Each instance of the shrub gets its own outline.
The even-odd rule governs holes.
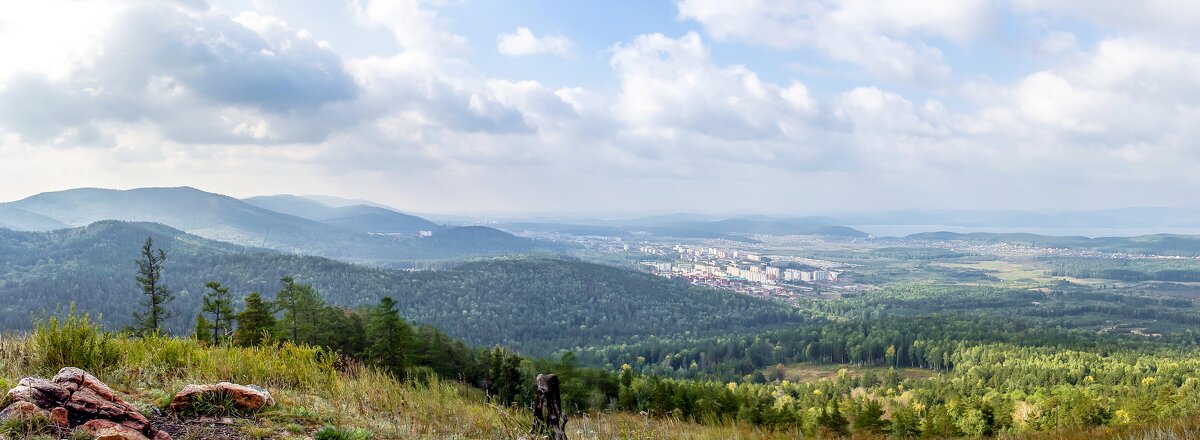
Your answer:
[[[87,313],[77,313],[73,303],[66,314],[62,317],[50,315],[36,320],[33,337],[36,347],[38,367],[49,373],[55,372],[64,367],[71,366],[94,372],[102,372],[118,364],[120,353],[111,336],[102,330],[98,325],[93,323]]]
[[[214,417],[235,416],[243,415],[236,405],[232,396],[227,393],[214,393],[210,394],[200,394],[192,398],[184,408],[179,411],[179,414],[187,416],[210,416]]]
[[[313,434],[313,440],[369,440],[373,437],[371,433],[365,430],[358,428],[341,428],[333,426],[326,426]]]

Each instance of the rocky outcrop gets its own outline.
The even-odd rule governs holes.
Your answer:
[[[17,420],[28,420],[38,418],[48,418],[50,413],[34,404],[26,401],[16,401],[0,412],[0,421]]]
[[[169,409],[175,412],[187,411],[196,402],[202,400],[211,402],[217,399],[229,399],[236,410],[247,412],[258,411],[275,403],[271,395],[267,390],[253,385],[247,386],[224,382],[219,383],[200,385],[192,384],[187,386],[175,395]]]
[[[18,382],[18,386],[8,392],[8,398],[14,402],[0,413],[0,419],[4,419],[6,413],[11,417],[26,417],[41,416],[49,419],[57,426],[64,428],[76,427],[89,433],[95,438],[137,440],[148,439],[167,440],[171,437],[151,426],[147,419],[132,405],[124,401],[109,387],[90,374],[78,368],[68,367],[63,369],[51,380],[35,377],[27,377]]]
[[[7,393],[7,400],[13,402],[0,411],[0,421],[13,420],[48,419],[54,426],[64,430],[74,429],[86,433],[95,439],[110,440],[172,440],[167,432],[157,428],[131,404],[125,401],[111,388],[84,370],[68,367],[62,369],[51,379],[36,377],[25,377]],[[276,404],[268,391],[259,387],[222,382],[216,384],[188,385],[175,396],[170,406],[171,411],[185,413],[198,402],[215,403],[245,413],[257,411]],[[224,419],[213,419],[210,424],[224,423]]]

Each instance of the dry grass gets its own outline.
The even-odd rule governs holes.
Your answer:
[[[402,382],[382,371],[354,363],[340,362],[320,350],[286,344],[273,347],[206,347],[190,339],[162,337],[135,338],[115,337],[106,340],[120,353],[114,365],[92,372],[134,403],[144,407],[167,405],[173,393],[187,384],[226,381],[263,385],[270,389],[280,404],[257,416],[252,434],[255,438],[300,439],[327,425],[366,429],[378,439],[512,439],[523,437],[533,422],[529,410],[522,408],[504,408],[489,404],[477,389],[435,378],[423,383]],[[573,418],[568,425],[572,439],[793,439],[802,436],[797,432],[772,432],[745,425],[710,426],[633,414],[599,413]],[[31,375],[51,376],[62,366],[46,359],[47,348],[38,344],[46,338],[8,335],[0,338],[0,386],[9,387],[21,377]]]

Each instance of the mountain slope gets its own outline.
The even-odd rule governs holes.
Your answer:
[[[242,199],[243,202],[265,209],[288,215],[316,221],[329,218],[329,213],[334,207],[307,198],[291,195],[274,195],[272,196],[259,196]]]
[[[41,194],[18,201],[0,204],[0,208],[15,209],[53,219],[68,226],[77,227],[105,220],[115,220],[159,223],[206,238],[249,246],[267,248],[288,252],[316,255],[356,262],[385,262],[526,252],[539,246],[534,241],[500,236],[496,241],[460,242],[454,247],[437,248],[419,239],[371,235],[359,230],[348,229],[270,210],[223,195],[183,187],[179,188],[148,188],[123,191],[99,189],[80,189]],[[328,208],[351,215],[378,208],[352,208]],[[18,228],[23,229],[50,229],[46,228]]]
[[[0,228],[4,228],[16,230],[35,231],[44,231],[69,227],[68,225],[48,217],[34,213],[12,206],[0,204]]]
[[[346,229],[369,233],[398,234],[416,234],[420,231],[433,231],[441,229],[440,225],[420,217],[401,213],[384,207],[363,204],[334,207],[305,197],[290,195],[249,197],[242,201],[266,209],[311,220]]]
[[[7,299],[0,309],[0,327],[27,328],[31,314],[75,301],[82,310],[104,314],[105,320],[124,326],[141,298],[134,279],[140,246],[148,235],[168,253],[164,280],[179,296],[168,308],[178,313],[167,322],[174,332],[188,331],[199,308],[204,282],[217,279],[240,297],[253,290],[272,298],[282,275],[295,275],[300,282],[311,283],[332,303],[350,307],[377,302],[383,295],[395,298],[402,315],[415,322],[432,324],[452,335],[478,345],[504,344],[530,353],[549,354],[560,348],[635,341],[651,335],[666,336],[685,333],[711,335],[737,331],[753,331],[802,321],[789,306],[730,293],[697,288],[687,284],[632,271],[582,262],[551,259],[498,260],[469,263],[449,271],[407,271],[370,268],[322,258],[280,254],[211,241],[156,224],[107,221],[81,228],[41,233],[0,230],[0,297]],[[464,228],[462,240],[493,233],[483,228]]]
[[[102,189],[79,189],[40,194],[5,205],[52,218],[73,227],[78,227],[105,220],[138,221],[160,223],[207,238],[253,246],[259,246],[290,251],[309,250],[306,244],[331,237],[347,239],[348,234],[330,226],[256,207],[227,196],[205,192],[192,188],[147,188],[122,191]]]

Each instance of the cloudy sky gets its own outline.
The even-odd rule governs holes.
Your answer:
[[[1200,179],[1200,9],[1188,1],[989,0],[681,0],[677,1],[391,0],[324,1],[304,7],[291,0],[190,0],[168,2],[3,2],[0,17],[0,201],[71,187],[191,186],[237,196],[314,193],[367,198],[416,212],[751,212],[799,214],[908,208],[1012,208],[1039,209],[1196,205]]]

